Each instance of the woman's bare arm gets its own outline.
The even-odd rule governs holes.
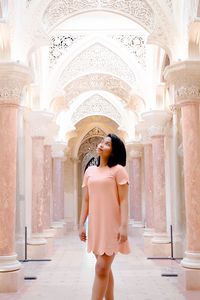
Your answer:
[[[88,188],[86,187],[83,188],[83,193],[82,204],[80,217],[79,226],[79,236],[82,241],[85,241],[86,239],[86,233],[84,224],[85,224],[86,219],[88,215],[89,205],[89,201]]]
[[[128,184],[124,184],[122,185],[118,185],[118,190],[120,205],[120,210],[121,224],[118,237],[119,242],[123,242],[127,240],[128,230]]]

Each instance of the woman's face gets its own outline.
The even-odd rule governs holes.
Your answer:
[[[97,150],[96,148],[97,153],[100,157],[108,159],[112,152],[112,141],[110,137],[106,137],[103,139],[102,140],[97,147]]]

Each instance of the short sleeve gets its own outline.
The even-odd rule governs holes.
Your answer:
[[[119,164],[115,175],[117,184],[122,185],[128,183],[129,185],[129,179],[128,174],[126,170],[123,166],[120,165]]]
[[[82,185],[82,188],[86,187],[88,183],[88,169],[87,169],[84,174]]]

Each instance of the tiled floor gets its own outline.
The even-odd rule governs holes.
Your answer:
[[[0,300],[86,300],[90,300],[91,289],[93,280],[95,259],[93,255],[86,252],[86,245],[80,242],[76,232],[71,232],[64,238],[56,241],[56,250],[51,262],[28,262],[23,264],[25,276],[36,276],[38,280],[30,281],[24,281],[24,285],[21,290],[16,293],[8,294],[0,294]],[[115,279],[115,300],[182,300],[186,299],[191,300],[200,300],[200,292],[185,292],[183,284],[183,271],[178,262],[169,260],[147,260],[142,251],[142,238],[137,236],[130,238],[133,252],[129,255],[117,255],[113,264],[113,271]],[[162,277],[161,273],[176,273],[179,277]]]

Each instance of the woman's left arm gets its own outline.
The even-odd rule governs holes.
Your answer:
[[[124,184],[120,185],[119,183],[118,187],[118,191],[120,204],[120,213],[121,223],[118,235],[118,241],[121,243],[125,242],[127,240],[128,232],[128,184]]]

